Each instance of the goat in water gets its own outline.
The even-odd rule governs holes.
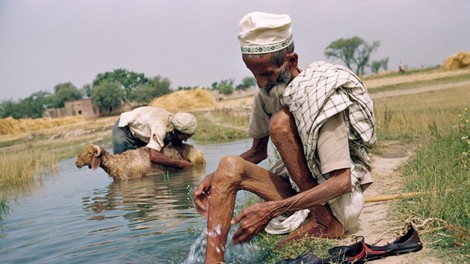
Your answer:
[[[123,180],[139,178],[146,176],[155,175],[175,170],[176,168],[161,165],[151,162],[149,156],[149,148],[145,147],[129,150],[119,154],[113,155],[107,152],[103,147],[93,144],[87,144],[77,156],[75,164],[79,168],[88,165],[89,169],[96,170],[99,166],[111,177],[115,180]],[[191,145],[184,143],[180,146],[167,145],[162,149],[164,155],[177,159],[185,159],[191,162],[193,166],[205,164],[205,159],[202,153]]]

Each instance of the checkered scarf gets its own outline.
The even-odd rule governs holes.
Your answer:
[[[319,61],[311,64],[296,77],[292,81],[286,88],[280,99],[282,104],[289,107],[290,112],[294,115],[299,134],[301,138],[309,167],[313,174],[318,177],[321,173],[319,167],[320,161],[315,155],[319,132],[320,129],[326,120],[336,114],[346,110],[345,120],[352,133],[350,135],[350,147],[357,148],[357,151],[352,149],[352,153],[363,153],[366,155],[364,148],[372,146],[376,142],[375,127],[375,119],[373,111],[373,104],[363,84],[353,72],[343,66],[330,64],[330,63]]]

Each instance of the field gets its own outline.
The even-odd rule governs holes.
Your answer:
[[[443,138],[462,129],[462,114],[470,105],[470,70],[445,71],[438,69],[401,74],[393,74],[364,78],[364,82],[373,98],[378,125],[379,139],[378,147],[373,150],[373,171],[374,183],[365,194],[369,198],[415,191],[410,185],[420,185],[413,182],[415,174],[427,175],[423,170],[413,167],[416,159],[429,160],[434,154],[422,157],[422,151],[437,138]],[[0,188],[13,193],[33,187],[28,182],[34,181],[46,170],[55,171],[54,162],[40,157],[53,155],[57,159],[74,156],[80,146],[87,142],[92,141],[109,144],[111,128],[117,116],[88,120],[77,118],[59,120],[41,120],[43,127],[38,122],[35,130],[22,129],[21,124],[11,120],[0,120],[0,165],[6,173],[0,174]],[[252,105],[252,94],[232,99],[226,98],[205,105],[183,110],[194,112],[198,119],[199,127],[194,139],[198,141],[230,140],[247,137],[246,130],[249,115]],[[421,224],[437,214],[424,214],[414,209],[408,212],[403,210],[410,203],[422,203],[429,207],[437,207],[436,203],[431,203],[425,200],[411,199],[373,202],[367,203],[357,228],[347,235],[344,240],[330,242],[343,244],[350,243],[353,235],[365,236],[369,243],[375,242],[384,243],[392,241],[406,219],[418,218]],[[453,258],[447,255],[455,253],[443,253],[430,245],[439,244],[438,238],[427,235],[424,239],[425,246],[423,250],[417,253],[390,257],[375,263],[442,263],[451,260],[461,262],[469,253],[468,245],[464,245],[461,251],[463,255]],[[22,168],[21,164],[28,164],[31,171],[16,172]],[[443,160],[461,153],[446,153],[444,149]],[[25,127],[31,128],[35,120],[25,120]],[[422,234],[431,232],[432,228],[423,225]],[[463,236],[463,241],[468,241],[468,230]],[[468,178],[460,184],[468,187]],[[6,175],[17,175],[12,180]],[[468,205],[462,204],[467,207],[467,216],[462,216],[468,218]],[[423,185],[427,184],[426,180],[421,180]],[[26,175],[25,179],[19,179]]]

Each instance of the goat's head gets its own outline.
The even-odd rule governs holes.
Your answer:
[[[94,170],[99,167],[99,166],[101,162],[101,158],[102,150],[100,146],[92,144],[87,144],[77,156],[75,163],[78,168],[82,168],[83,166],[88,165],[88,167]]]

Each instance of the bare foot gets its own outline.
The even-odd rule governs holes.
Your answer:
[[[277,247],[278,250],[291,241],[307,237],[330,238],[338,238],[344,235],[345,231],[343,226],[336,218],[329,222],[331,223],[325,224],[311,220],[308,223],[304,224],[297,229],[292,232],[288,236],[285,240],[281,241]]]

